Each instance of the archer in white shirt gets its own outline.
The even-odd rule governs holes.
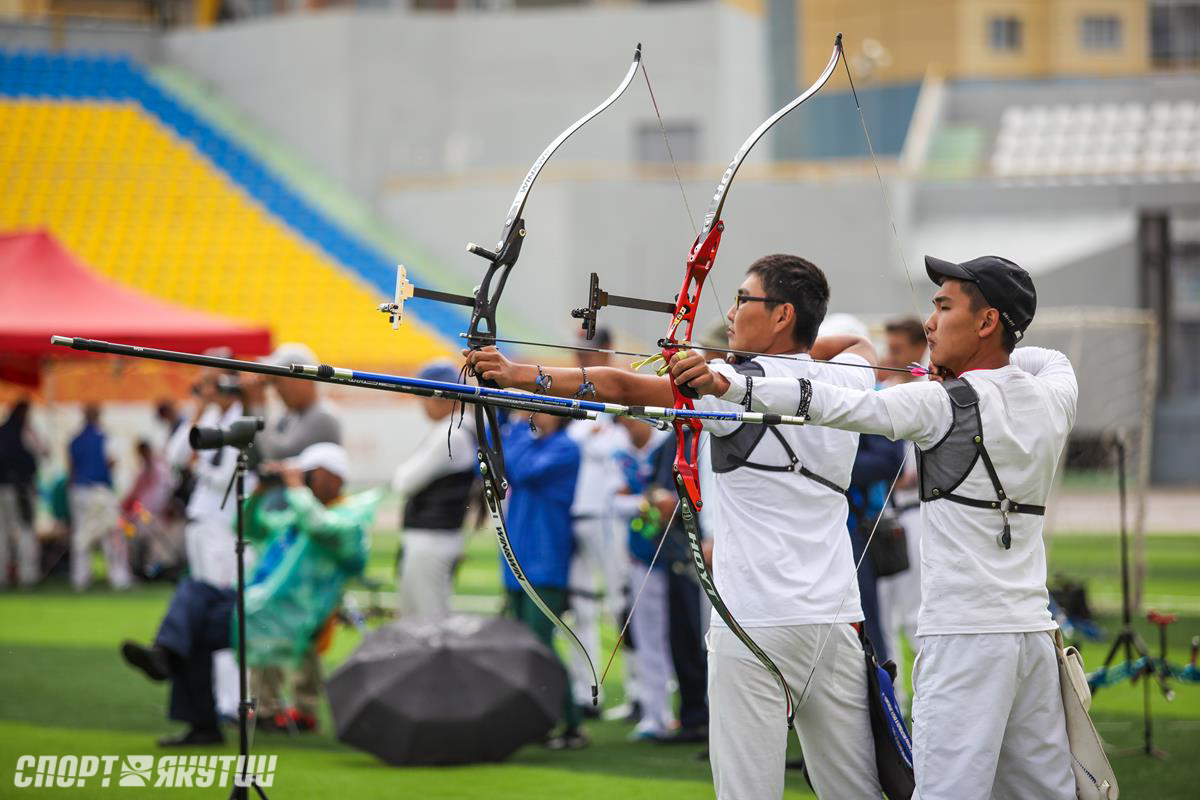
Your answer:
[[[937,381],[902,384],[879,391],[859,391],[808,380],[758,379],[751,384],[707,365],[699,354],[679,354],[671,371],[676,382],[758,410],[809,416],[813,424],[913,441],[918,449],[924,538],[921,544],[922,600],[918,623],[921,650],[914,671],[914,762],[918,796],[921,800],[988,798],[1073,798],[1075,794],[1052,631],[1056,627],[1048,611],[1042,515],[1058,460],[1075,419],[1078,388],[1072,367],[1062,354],[1039,348],[1013,349],[1032,319],[1037,300],[1029,274],[1005,259],[985,257],[958,264],[927,258],[927,272],[939,286],[926,327]]]
[[[824,798],[877,798],[881,796],[869,714],[864,652],[853,624],[862,620],[846,523],[848,508],[845,494],[859,438],[853,433],[813,428],[744,426],[706,423],[712,471],[705,476],[705,521],[712,535],[713,580],[739,631],[715,613],[709,635],[710,756],[717,796],[777,800],[783,793],[788,730],[782,719],[786,693],[797,701],[795,724],[814,790]],[[732,348],[771,354],[721,370],[790,382],[806,376],[851,390],[873,386],[874,349],[868,340],[855,336],[815,337],[828,305],[829,286],[821,269],[796,256],[771,255],[752,264],[727,317]],[[634,405],[674,405],[670,378],[599,367],[586,370],[514,364],[492,347],[464,353],[473,372],[502,386],[569,396],[589,381],[596,399]],[[696,402],[698,409],[730,411],[741,408],[713,396]],[[778,670],[778,676],[750,651],[753,643]]]

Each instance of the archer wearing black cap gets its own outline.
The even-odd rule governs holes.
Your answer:
[[[913,756],[917,796],[925,800],[982,800],[1009,797],[1069,800],[1077,795],[1063,702],[1072,694],[1060,692],[1055,623],[1049,613],[1043,536],[1044,505],[1076,414],[1078,388],[1072,366],[1061,352],[1030,346],[1017,347],[1035,316],[1036,294],[1030,274],[1006,258],[986,256],[959,263],[926,257],[926,268],[935,285],[932,312],[926,321],[933,377],[868,392],[808,379],[756,377],[751,385],[742,375],[712,371],[699,354],[688,353],[671,362],[675,381],[755,411],[803,415],[813,424],[911,441],[916,446],[923,531],[921,546],[921,602],[917,627],[920,650],[914,671]],[[1088,775],[1116,784],[1103,753],[1081,749],[1074,754]],[[1072,713],[1086,714],[1077,703]]]
[[[926,255],[925,262],[928,275],[941,289],[933,299],[935,310],[926,324],[932,362],[946,378],[956,376],[969,369],[984,367],[992,368],[1004,365],[1031,323],[1036,309],[1036,291],[1029,273],[1009,260],[996,256],[983,256],[959,264]]]

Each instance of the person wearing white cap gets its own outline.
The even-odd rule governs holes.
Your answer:
[[[369,528],[381,495],[377,489],[345,497],[342,490],[349,473],[349,461],[343,448],[331,443],[319,443],[306,448],[297,459],[282,465],[284,508],[268,510],[264,491],[258,489],[247,499],[245,509],[245,537],[259,547],[259,561],[245,591],[247,664],[265,670],[299,666],[303,662],[340,602],[346,581],[361,573],[366,564]],[[210,744],[222,741],[211,689],[211,651],[232,642],[235,628],[232,623],[236,592],[187,579],[181,583],[151,647],[125,641],[120,650],[126,661],[155,681],[172,681],[170,718],[188,723],[189,728],[181,735],[160,741],[169,746]],[[311,715],[319,698],[319,682],[313,694],[305,698]],[[252,683],[254,691],[270,692],[276,684]],[[269,728],[260,711],[258,728]],[[264,695],[263,704],[280,700]]]
[[[248,413],[264,418],[264,428],[255,438],[255,449],[264,461],[276,461],[295,458],[319,443],[341,444],[342,427],[335,408],[320,395],[320,385],[309,380],[268,377],[249,373],[242,377]],[[261,360],[265,363],[287,367],[293,364],[315,364],[319,362],[313,351],[303,343],[288,342],[278,345],[272,353]],[[294,678],[293,685],[298,696],[309,697],[319,691],[320,681],[319,663],[314,650],[310,651]],[[270,729],[276,719],[283,722],[284,709],[272,707],[270,702],[278,693],[265,698],[260,714],[263,726]],[[265,390],[268,385],[273,389],[284,407],[282,415],[268,403]],[[303,729],[315,724],[315,717],[305,709],[299,718],[290,722]],[[279,499],[269,499],[268,506],[277,504]],[[271,674],[268,681],[281,676]]]

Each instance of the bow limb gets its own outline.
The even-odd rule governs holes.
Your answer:
[[[847,61],[843,58],[843,63],[863,132],[877,182],[890,225],[894,242],[910,289],[910,297],[917,319],[921,318],[922,314],[916,296],[914,283],[899,235],[894,213],[888,198],[871,137]],[[878,515],[863,546],[863,552],[855,566],[854,574],[842,595],[835,617],[839,616],[847,598],[857,582],[857,576],[884,515],[882,511],[889,503],[904,470],[904,461],[892,480]],[[831,623],[822,640],[812,666],[799,695],[799,703],[803,702],[814,678],[817,665],[830,638],[835,623]],[[930,374],[928,369],[915,364],[908,369],[915,377]]]
[[[467,244],[468,251],[489,261],[488,268],[475,293],[466,339],[469,349],[477,349],[491,343],[497,336],[496,310],[508,278],[519,256],[526,230],[522,215],[530,191],[543,167],[562,144],[588,122],[613,104],[627,89],[641,64],[641,44],[635,50],[632,61],[622,81],[604,101],[566,128],[541,152],[524,177],[509,208],[495,252],[474,244]],[[501,505],[507,489],[501,433],[496,412],[492,407],[477,406],[475,412],[479,464],[487,503],[502,554],[522,590],[540,611],[565,635],[584,657],[593,676],[592,691],[593,705],[598,704],[599,683],[590,654],[576,635],[544,601],[529,582],[512,547]],[[496,383],[479,379],[480,385],[494,387]]]
[[[829,61],[820,75],[809,88],[758,126],[737,151],[718,184],[704,218],[703,225],[688,256],[682,288],[678,296],[676,308],[663,343],[662,357],[668,362],[680,348],[680,340],[691,341],[701,293],[706,279],[714,264],[724,229],[721,213],[733,180],[745,158],[757,142],[781,119],[815,94],[826,84],[843,55],[841,34],[837,35]],[[699,581],[718,615],[730,630],[775,678],[784,694],[787,725],[793,727],[796,708],[792,691],[778,666],[736,620],[722,599],[704,559],[700,541],[697,514],[702,506],[698,472],[698,452],[702,424],[695,420],[678,420],[674,422],[677,440],[674,476],[680,500],[680,508]],[[676,408],[692,409],[697,394],[688,387],[671,382]]]

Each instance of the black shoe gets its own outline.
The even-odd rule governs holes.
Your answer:
[[[671,733],[657,738],[656,741],[665,744],[689,744],[704,743],[708,741],[708,725],[698,725],[696,726],[680,727]]]
[[[590,702],[585,704],[577,704],[577,707],[581,715],[584,719],[597,720],[601,718],[602,710],[599,706],[593,705]]]
[[[158,739],[157,744],[161,747],[179,747],[202,746],[223,744],[225,739],[219,728],[206,729],[194,728],[189,728],[186,732]]]
[[[544,744],[549,750],[578,750],[589,746],[591,742],[590,738],[582,727],[567,728],[561,733],[546,740]]]
[[[163,648],[156,646],[148,648],[131,641],[125,641],[121,647],[121,653],[127,663],[141,671],[154,681],[163,681],[169,679],[171,675],[167,653]]]

